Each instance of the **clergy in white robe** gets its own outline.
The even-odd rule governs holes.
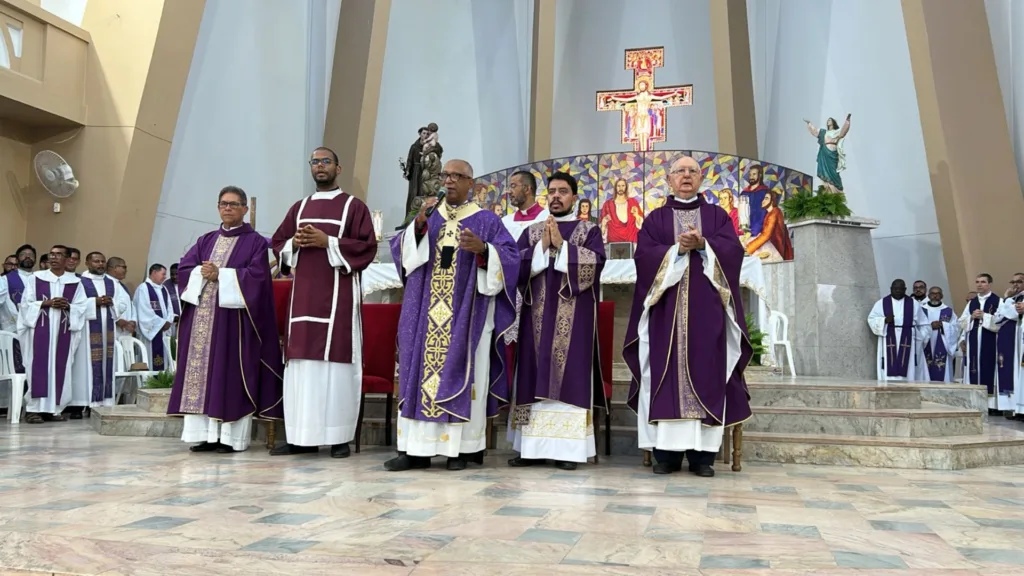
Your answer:
[[[271,245],[282,271],[293,275],[287,328],[283,382],[283,405],[287,442],[271,450],[271,456],[317,452],[321,445],[331,446],[330,457],[343,458],[350,456],[349,443],[354,440],[358,423],[362,385],[361,272],[367,268],[376,256],[377,245],[370,212],[365,203],[337,188],[336,180],[341,170],[334,152],[326,148],[317,148],[309,161],[317,192],[293,205],[272,237]]]
[[[953,309],[943,303],[943,293],[940,287],[932,287],[928,293],[928,299],[923,308],[928,316],[929,324],[929,335],[922,349],[923,364],[919,367],[918,380],[924,382],[952,382],[954,374],[954,358],[960,338],[959,323]]]
[[[12,332],[16,329],[17,315],[17,308],[10,296],[6,274],[0,276],[0,331]],[[10,274],[18,274],[15,271]]]
[[[997,370],[998,360],[997,335],[1000,329],[1000,319],[997,314],[1003,299],[991,291],[992,277],[985,272],[976,277],[976,296],[970,300],[959,318],[959,324],[966,343],[966,351],[964,355],[964,383],[985,386],[988,391],[990,412],[995,413],[1012,410],[1012,382],[999,382]]]
[[[876,302],[867,319],[869,327],[878,338],[876,360],[878,381],[915,381],[918,377],[918,362],[920,351],[929,335],[930,325],[927,314],[916,300],[907,296],[907,288],[904,280],[898,278],[892,282],[889,295]]]
[[[48,261],[49,270],[37,272],[25,285],[18,318],[18,335],[28,378],[29,390],[25,405],[27,414],[25,422],[31,424],[42,423],[44,419],[65,420],[61,412],[72,399],[72,370],[76,350],[79,345],[86,314],[86,298],[78,277],[64,271],[67,247],[57,245],[50,250]]]
[[[113,256],[107,259],[106,270],[108,277],[113,278],[118,284],[120,288],[128,298],[129,308],[124,320],[116,322],[115,336],[119,339],[125,337],[135,336],[136,328],[136,319],[135,308],[132,298],[133,292],[123,283],[127,273],[127,266],[125,262],[121,257]]]
[[[171,340],[175,320],[169,294],[166,287],[162,285],[167,273],[166,268],[160,264],[153,264],[149,270],[149,277],[137,288],[133,299],[137,325],[137,335],[147,348],[150,370],[174,372],[174,366],[171,351]]]
[[[1024,290],[1024,273],[1015,273],[1011,281],[1011,287],[997,312],[996,322],[1001,325],[997,336],[997,347],[998,351],[996,375],[997,382],[1012,382],[1011,403],[1012,416],[1007,409],[1007,416],[1024,420],[1024,385],[1023,377],[1024,350],[1022,350],[1022,338],[1024,338]]]
[[[79,277],[86,296],[86,321],[82,331],[82,340],[77,350],[72,373],[72,407],[84,407],[113,406],[115,402],[114,372],[116,363],[115,352],[115,331],[118,322],[126,320],[130,311],[130,299],[116,280],[105,274],[106,260],[102,253],[92,252],[85,257],[87,271]],[[70,412],[71,418],[81,418],[81,411]]]

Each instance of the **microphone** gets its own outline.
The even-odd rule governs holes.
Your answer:
[[[432,215],[436,208],[445,198],[447,193],[447,189],[442,186],[439,190],[435,197],[437,202],[432,206],[425,212],[425,216],[428,218]]]

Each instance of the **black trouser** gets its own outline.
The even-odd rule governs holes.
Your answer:
[[[658,463],[664,463],[676,466],[682,466],[684,455],[690,465],[694,466],[703,465],[712,466],[718,453],[692,450],[684,451],[671,451],[654,449],[653,454]]]

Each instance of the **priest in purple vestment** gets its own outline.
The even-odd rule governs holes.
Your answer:
[[[878,381],[917,381],[919,374],[918,361],[923,358],[921,351],[929,336],[930,324],[927,314],[915,298],[907,296],[907,288],[904,280],[895,278],[890,287],[890,294],[877,301],[870,312],[867,321],[869,328],[877,338],[876,357],[876,368]]]
[[[485,419],[496,415],[499,408],[509,402],[509,386],[505,371],[505,333],[513,326],[519,259],[517,246],[497,215],[468,200],[473,183],[473,168],[464,160],[449,160],[440,175],[446,190],[444,203],[429,198],[413,222],[391,241],[392,256],[405,285],[398,340],[400,367],[398,442],[399,456],[385,463],[385,470],[396,471],[430,467],[430,458],[436,455],[448,456],[447,469],[463,470],[469,460],[481,464],[486,443]]]
[[[960,326],[966,345],[964,356],[964,383],[986,386],[988,394],[989,412],[993,415],[1012,410],[1013,382],[998,381],[997,365],[998,361],[997,335],[1001,326],[1001,320],[997,314],[1003,300],[991,290],[992,276],[986,273],[981,273],[975,279],[976,295],[969,300],[959,319]]]
[[[522,296],[518,358],[516,363],[515,406],[510,426],[513,430],[513,448],[521,454],[508,462],[512,467],[530,466],[551,458],[558,469],[575,470],[578,464],[596,455],[592,410],[596,407],[607,408],[597,350],[597,304],[600,298],[600,276],[604,266],[605,254],[600,227],[588,221],[580,221],[574,212],[578,186],[576,180],[566,172],[556,172],[549,178],[547,199],[551,216],[530,226],[519,237],[519,289]]]
[[[61,413],[72,399],[72,369],[74,356],[79,345],[86,315],[86,297],[78,277],[65,270],[65,262],[69,254],[68,249],[60,244],[51,248],[47,261],[49,269],[37,272],[25,283],[18,318],[18,338],[21,343],[22,355],[28,377],[29,393],[26,404],[26,423],[37,424],[47,419],[57,421],[65,420]]]
[[[1006,418],[1024,420],[1024,381],[1022,381],[1022,362],[1024,355],[1021,325],[1024,312],[1024,273],[1018,272],[1012,276],[1010,286],[997,313],[997,322],[1000,326],[997,336],[997,347],[998,351],[996,377],[1001,389],[1007,384],[1011,392],[1010,407],[1004,411]]]
[[[667,474],[681,470],[684,452],[691,472],[704,477],[714,476],[713,463],[722,442],[725,428],[744,422],[751,414],[746,384],[742,374],[752,355],[740,295],[740,270],[745,253],[727,212],[697,194],[704,179],[698,163],[690,156],[681,156],[670,165],[669,180],[673,194],[664,206],[651,212],[640,231],[636,253],[637,283],[623,354],[632,376],[627,404],[637,413],[639,448],[653,451],[657,462],[653,470],[655,474]]]
[[[182,441],[198,443],[190,451],[227,453],[246,450],[250,443],[253,418],[276,420],[282,418],[282,357],[277,331],[268,253],[269,242],[242,220],[248,209],[246,194],[239,188],[230,185],[219,193],[218,207],[222,223],[221,228],[202,236],[180,261],[181,295],[182,310],[179,329],[177,370],[167,414],[184,416]]]

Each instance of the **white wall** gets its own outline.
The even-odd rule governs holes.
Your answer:
[[[341,0],[219,0],[207,1],[177,123],[157,214],[148,261],[167,265],[178,260],[198,236],[219,226],[217,192],[226,185],[236,185],[258,199],[257,229],[266,235],[272,234],[291,205],[312,189],[307,161],[311,150],[322,142],[330,75]],[[132,263],[136,270],[144,268],[140,263]]]
[[[386,229],[393,228],[404,219],[407,188],[397,161],[404,159],[419,127],[435,121],[439,126],[439,139],[444,149],[444,159],[463,158],[470,162],[478,175],[526,161],[528,139],[530,63],[532,36],[532,2],[528,0],[392,0],[367,202],[370,208],[383,210]]]
[[[40,4],[43,9],[77,26],[81,27],[87,2],[89,0],[42,0]]]
[[[805,117],[820,127],[830,115],[841,122],[847,113],[854,114],[847,142],[848,168],[842,175],[849,206],[857,215],[881,220],[881,226],[873,232],[875,255],[880,287],[887,287],[896,276],[909,281],[923,279],[930,285],[948,286],[940,242],[900,0],[759,0],[747,3],[760,155],[762,159],[816,175],[817,144],[802,122]]]
[[[710,31],[710,0],[561,0],[557,4],[552,156],[558,157],[591,153],[632,150],[620,140],[621,117],[619,113],[595,111],[596,91],[633,88],[633,73],[623,68],[625,49],[653,46],[665,46],[665,66],[655,70],[655,85],[694,84],[693,106],[668,109],[666,142],[655,146],[661,149],[694,149],[716,151],[718,146]]]
[[[1004,0],[985,0],[997,70],[1020,181],[1024,184],[1024,36],[1024,6],[1020,1]]]

